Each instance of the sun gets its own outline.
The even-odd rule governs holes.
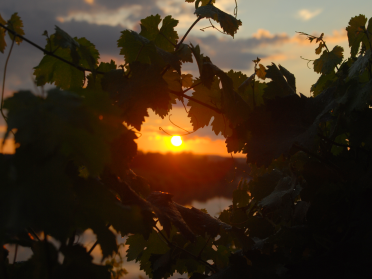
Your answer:
[[[173,136],[171,139],[171,143],[175,146],[180,146],[182,144],[182,140],[180,136]]]

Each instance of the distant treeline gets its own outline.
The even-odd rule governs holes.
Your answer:
[[[249,179],[248,175],[250,170],[244,159],[238,158],[230,158],[215,156],[196,155],[191,153],[183,153],[177,154],[169,153],[165,154],[155,153],[147,153],[139,152],[132,162],[131,167],[135,173],[145,178],[149,183],[152,191],[160,191],[172,193],[174,195],[173,200],[182,204],[188,204],[194,200],[203,201],[215,197],[232,197],[232,192],[237,186],[240,179]]]

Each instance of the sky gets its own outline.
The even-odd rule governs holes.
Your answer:
[[[296,33],[298,31],[316,35],[325,34],[325,40],[329,48],[339,45],[345,48],[345,59],[349,56],[348,43],[345,29],[351,17],[362,14],[370,18],[372,14],[372,6],[368,0],[345,1],[323,0],[302,1],[288,0],[263,0],[259,1],[237,0],[238,6],[237,18],[243,22],[234,38],[222,34],[210,28],[203,31],[199,30],[210,25],[207,20],[200,21],[186,39],[185,43],[199,44],[203,53],[209,56],[215,64],[225,71],[232,69],[251,75],[253,71],[253,59],[260,56],[262,65],[280,64],[295,74],[298,92],[310,97],[310,86],[317,81],[318,75],[308,68],[307,61],[300,58],[316,59],[315,46]],[[45,37],[41,36],[45,29],[52,35],[55,24],[74,37],[85,37],[96,45],[101,54],[101,61],[115,60],[119,64],[123,64],[123,58],[119,53],[116,42],[120,36],[120,32],[126,29],[139,31],[139,21],[152,14],[158,14],[164,17],[170,14],[180,21],[176,29],[181,38],[196,18],[194,14],[194,4],[187,3],[183,0],[0,0],[0,14],[6,20],[16,11],[24,22],[25,37],[40,45],[45,46]],[[185,141],[179,148],[171,145],[169,136],[163,130],[172,135],[181,135],[185,133],[172,124],[168,117],[161,119],[149,110],[150,117],[146,119],[137,142],[140,149],[146,152],[192,152],[200,154],[210,154],[228,156],[223,137],[215,135],[209,126],[181,138]],[[14,92],[21,89],[37,90],[32,83],[33,68],[39,63],[44,54],[24,42],[20,45],[15,47],[9,61],[5,86],[5,93],[8,97]],[[182,104],[177,104],[170,113],[172,122],[191,132],[192,127]],[[216,6],[233,15],[235,4],[235,0],[216,0]],[[184,73],[197,74],[195,65],[184,65],[182,69]],[[0,76],[3,77],[6,55],[0,53]],[[4,152],[12,152],[14,145],[9,140],[4,147]],[[5,131],[4,120],[0,119],[0,135]],[[234,154],[239,157],[244,155]],[[5,54],[9,51],[7,47]]]

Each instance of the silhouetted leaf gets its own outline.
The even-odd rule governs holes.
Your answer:
[[[216,7],[210,4],[203,6],[197,8],[195,12],[196,15],[205,18],[209,18],[214,20],[217,22],[219,22],[221,27],[224,32],[234,37],[234,36],[238,29],[242,24],[242,22],[234,17],[222,11]]]

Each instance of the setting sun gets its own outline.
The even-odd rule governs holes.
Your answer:
[[[180,136],[173,136],[171,139],[171,143],[175,146],[180,146],[182,144],[182,140]]]

